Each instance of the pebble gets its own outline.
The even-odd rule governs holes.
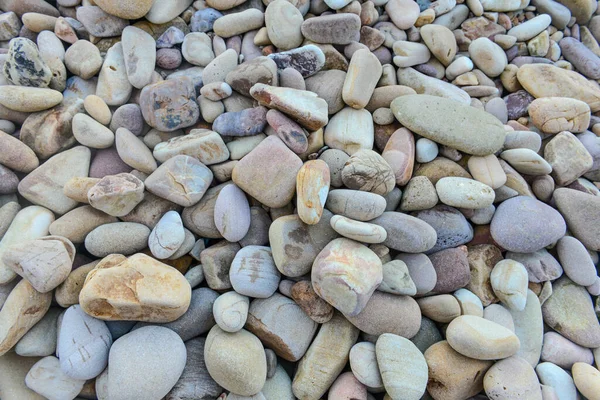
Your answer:
[[[342,170],[342,181],[347,188],[371,192],[382,195],[388,194],[394,188],[395,175],[392,169],[384,158],[374,151],[366,149],[360,149],[352,154]]]
[[[290,50],[271,54],[268,57],[274,61],[280,72],[280,80],[285,81],[286,75],[285,70],[291,68],[299,73],[302,77],[307,78],[316,74],[325,66],[326,60],[325,54],[321,48],[312,44],[307,45]],[[305,90],[305,88],[299,88],[297,89]],[[280,86],[288,86],[283,84]],[[315,93],[319,93],[319,91],[315,91]]]
[[[569,236],[565,236],[557,242],[557,252],[560,263],[566,275],[575,283],[582,286],[591,286],[597,281],[597,273],[593,262],[587,250],[579,240]]]
[[[52,75],[51,70],[42,58],[36,45],[29,39],[19,37],[11,40],[9,45],[8,56],[4,64],[3,71],[4,75],[9,82],[19,86],[26,86],[44,88],[49,86]]]
[[[378,337],[376,344],[376,350],[377,362],[386,391],[392,398],[397,397],[401,397],[407,399],[420,399],[425,392],[428,380],[428,367],[424,356],[414,344],[407,339],[390,333],[386,333]]]
[[[17,343],[36,323],[40,321],[49,309],[52,298],[52,293],[38,293],[27,280],[21,280],[12,290],[6,299],[0,313],[0,326],[2,334],[0,336],[0,354],[3,355],[13,348]]]
[[[472,397],[483,390],[483,385],[485,374],[494,363],[490,361],[479,360],[463,356],[452,348],[447,341],[441,341],[434,344],[427,349],[424,354],[429,370],[429,378],[427,388],[428,393],[434,398],[445,399],[463,399]]]
[[[49,356],[41,359],[31,367],[25,378],[25,383],[27,387],[45,398],[53,399],[64,398],[75,398],[84,386],[85,380],[72,378],[66,375],[62,370],[59,364],[59,359],[53,356]]]
[[[79,143],[85,146],[98,149],[109,148],[114,144],[115,136],[112,131],[91,117],[83,113],[79,113],[74,116],[72,123],[73,135]]]
[[[372,391],[380,391],[384,389],[384,385],[382,379],[379,367],[377,361],[375,344],[368,342],[359,342],[352,347],[349,354],[349,360],[352,371],[356,379]]]
[[[360,29],[361,23],[360,19],[357,15],[349,13],[340,13],[342,14],[325,15],[305,20],[301,26],[301,31],[304,37],[309,40],[318,43],[341,45],[345,45],[358,40],[360,36]]]
[[[125,65],[129,81],[134,88],[141,89],[151,83],[154,67],[156,60],[156,45],[154,39],[149,34],[138,28],[131,26],[127,26],[122,33],[122,40]]]
[[[248,297],[241,295],[234,291],[221,294],[215,301],[213,305],[213,310],[214,318],[219,327],[226,332],[235,333],[242,329],[246,323],[248,315],[249,303]]]
[[[150,229],[144,225],[132,222],[111,222],[106,224],[100,225],[89,232],[85,238],[85,247],[88,252],[97,257],[104,257],[110,254],[115,253],[128,255],[133,254],[143,249],[147,246],[150,233]]]
[[[574,135],[569,132],[561,132],[549,141],[544,150],[544,156],[552,168],[552,176],[558,185],[567,185],[573,182],[593,167],[593,159],[583,144]]]
[[[387,233],[384,228],[377,225],[365,223],[363,222],[352,220],[343,216],[335,215],[330,221],[332,228],[341,235],[347,238],[366,243],[382,243],[387,237]]]
[[[469,179],[458,177],[447,177],[439,180],[436,184],[436,190],[441,202],[450,206],[474,209],[484,208],[489,207],[493,203],[495,196],[492,188],[482,183]]]
[[[81,22],[86,30],[91,34],[97,37],[103,38],[108,37],[117,36],[121,34],[126,26],[128,21],[124,19],[111,15],[103,11],[100,7],[94,6],[84,6],[77,9],[77,20]]]
[[[534,100],[529,106],[528,111],[533,123],[545,133],[555,134],[566,130],[573,132],[584,132],[589,125],[590,109],[587,104],[579,100],[567,98],[553,97],[555,98],[542,98]]]
[[[543,396],[539,381],[534,369],[527,361],[517,356],[513,356],[497,362],[486,372],[484,379],[484,389],[489,398],[506,399],[522,396],[532,399],[543,400]]]
[[[358,338],[359,330],[346,320],[341,314],[336,312],[331,320],[323,324],[299,365],[293,379],[292,388],[294,396],[298,398],[319,398],[325,394],[347,363],[350,350]]]
[[[474,39],[469,46],[469,54],[475,65],[485,73],[488,77],[497,77],[503,72],[508,62],[504,50],[499,46],[487,38],[483,38]]]
[[[265,13],[265,23],[270,41],[278,48],[282,50],[289,50],[300,46],[302,42],[303,38],[301,30],[301,26],[303,22],[303,17],[300,11],[289,2],[281,0],[276,0],[268,4]]]
[[[414,217],[398,212],[384,212],[381,216],[370,222],[382,226],[387,232],[387,239],[382,243],[393,249],[403,252],[418,253],[427,251],[433,248],[437,240],[437,235],[434,229],[430,225],[423,221]]]
[[[73,245],[68,239],[56,236],[50,236],[29,241],[13,244],[4,250],[2,256],[2,263],[27,280],[38,292],[43,293],[50,292],[66,279],[71,271],[75,249]]]
[[[360,244],[347,239],[340,238],[332,241],[319,253],[314,261],[311,278],[315,292],[333,306],[348,316],[356,316],[362,311],[376,288],[382,281],[381,261],[372,251]],[[346,294],[343,287],[353,287],[352,291]],[[348,264],[348,260],[353,260],[352,264]],[[337,278],[341,275],[343,279]]]
[[[100,52],[96,46],[86,40],[79,40],[71,46],[66,51],[64,59],[67,69],[83,79],[89,79],[98,73],[102,67],[103,61]]]
[[[280,278],[280,274],[275,265],[270,248],[263,246],[246,246],[236,254],[229,271],[229,279],[234,289],[240,294],[257,298],[269,298],[277,289]]]
[[[566,228],[565,220],[557,211],[541,202],[526,196],[519,196],[504,201],[498,206],[491,223],[491,235],[500,246],[507,250],[520,253],[531,253],[539,250],[555,242],[564,235]]]
[[[190,303],[191,291],[190,285],[180,273],[171,267],[143,254],[139,253],[128,258],[120,255],[112,255],[105,258],[101,262],[107,266],[101,269],[97,267],[89,273],[80,295],[80,304],[86,313],[97,318],[105,320],[134,320],[152,322],[170,322],[178,318],[185,313]],[[121,279],[125,276],[129,276],[136,281],[134,296],[129,295],[130,290],[124,290],[125,282]],[[138,293],[148,293],[147,296],[139,297]],[[106,304],[113,306],[107,309]]]
[[[250,207],[243,191],[239,189],[236,185],[226,185],[220,192],[216,200],[214,213],[215,219],[215,225],[223,237],[231,242],[237,242],[245,237],[250,227]]]
[[[424,176],[414,176],[408,183],[404,189],[400,206],[401,211],[416,211],[429,209],[435,206],[438,202],[438,196],[434,186],[428,178]]]
[[[480,360],[488,360],[503,359],[516,354],[519,349],[520,345],[519,339],[514,333],[500,325],[476,316],[468,315],[464,315],[454,319],[447,328],[446,335],[448,342],[453,349],[466,356]]]
[[[45,88],[41,88],[17,86],[2,86],[0,92],[0,104],[13,110],[24,112],[36,112],[45,110],[51,108],[60,103],[63,99],[62,94],[55,90]]]
[[[204,351],[206,367],[212,378],[222,387],[235,393],[246,396],[251,396],[259,392],[265,383],[267,367],[264,349],[259,339],[251,333],[243,329],[235,333],[229,333],[222,330],[218,326],[214,326],[208,334]]]
[[[389,0],[385,5],[385,9],[396,27],[402,30],[408,29],[414,25],[418,18],[420,11],[420,9],[415,2],[407,0]]]
[[[546,332],[544,336],[541,358],[542,361],[551,362],[564,369],[571,369],[575,363],[585,363],[591,365],[593,362],[593,355],[591,350],[578,345],[574,343],[555,332]]]
[[[490,282],[496,295],[510,310],[523,311],[525,307],[527,299],[528,277],[527,271],[523,265],[513,260],[506,259],[497,263],[494,267],[490,275]]]
[[[84,106],[87,113],[93,118],[97,121],[104,125],[108,125],[112,117],[112,113],[104,101],[99,97],[95,95],[88,95],[84,101]]]
[[[186,346],[178,335],[169,329],[159,326],[147,326],[133,331],[117,339],[110,348],[107,390],[109,398],[119,400],[138,398],[162,398],[173,388],[182,374],[186,363]],[[144,385],[134,384],[141,381],[148,382]],[[146,350],[151,348],[155,350],[151,352]]]
[[[110,48],[107,52],[99,74],[96,95],[100,97],[108,106],[118,106],[126,103],[130,96],[133,88],[128,79],[127,74],[122,44],[118,43]]]
[[[148,238],[148,246],[153,256],[159,259],[165,259],[171,257],[179,248],[182,245],[185,238],[185,234],[182,221],[180,215],[174,211],[167,211],[161,218],[151,232]]]
[[[350,61],[342,92],[342,97],[345,103],[354,108],[361,109],[367,105],[371,97],[377,83],[381,75],[382,70],[380,62],[373,54],[366,50],[362,49],[355,52]],[[370,74],[360,73],[366,70],[372,71]]]
[[[144,119],[148,125],[161,131],[172,132],[176,130],[194,125],[198,119],[200,112],[197,103],[194,101],[195,97],[195,91],[191,78],[187,77],[180,77],[178,78],[160,82],[144,87],[140,96],[140,106]],[[159,107],[154,107],[158,99]]]
[[[112,216],[121,217],[126,215],[134,209],[144,198],[144,186],[143,182],[133,175],[125,173],[114,175],[107,175],[90,188],[87,195],[89,203],[91,206]]]
[[[415,142],[413,134],[409,130],[404,128],[400,128],[393,133],[387,142],[383,151],[382,156],[392,169],[395,175],[396,183],[399,187],[407,184],[413,172],[415,159]]]
[[[364,109],[358,110],[349,107],[345,107],[331,118],[325,129],[324,138],[325,144],[331,148],[341,150],[350,155],[362,149],[369,150],[373,148],[374,138],[374,129],[372,117],[370,113]]]
[[[296,180],[296,187],[298,215],[303,222],[309,225],[314,225],[318,223],[322,217],[325,204],[328,197],[330,182],[330,173],[328,165],[323,160],[313,160],[305,163],[298,172]]]
[[[554,199],[559,210],[564,217],[568,227],[575,237],[580,240],[585,247],[590,250],[596,251],[600,250],[600,241],[597,240],[596,233],[596,214],[593,210],[597,207],[595,197],[579,191],[563,188],[558,188],[554,193]]]
[[[590,297],[585,288],[575,284],[568,277],[563,277],[553,283],[553,295],[542,305],[542,311],[545,323],[566,338],[579,345],[590,348],[595,348],[600,341],[600,327],[594,313]]]
[[[596,399],[598,396],[598,390],[600,387],[600,372],[595,368],[585,363],[575,363],[572,368],[573,380],[579,392],[588,399]]]
[[[112,338],[107,326],[104,322],[91,317],[84,312],[78,304],[68,308],[63,315],[60,330],[60,334],[57,345],[57,352],[60,356],[60,368],[69,377],[83,380],[95,378],[106,368],[108,362],[109,350],[112,344]]]
[[[545,362],[537,365],[535,369],[542,384],[550,386],[554,388],[557,398],[564,399],[578,399],[577,389],[571,376],[565,371],[559,367],[549,362]]]
[[[227,160],[230,154],[221,136],[217,133],[213,131],[201,129],[192,129],[189,134],[175,136],[165,142],[159,143],[154,147],[153,154],[157,161],[162,163],[166,163],[168,159],[181,155],[189,156],[198,159],[203,165],[210,165],[220,163]]]
[[[21,338],[14,348],[16,354],[26,357],[43,357],[51,355],[56,352],[57,338],[57,321],[62,312],[61,308],[50,308],[41,320]]]
[[[500,122],[493,117],[473,108],[460,105],[450,100],[426,95],[410,95],[400,97],[393,101],[391,107],[397,119],[409,129],[439,143],[453,147],[475,155],[486,155],[495,152],[502,146],[505,134]],[[464,129],[464,120],[469,120],[469,130]],[[487,128],[477,127],[477,123],[485,123]],[[453,133],[460,131],[461,135]],[[486,132],[486,135],[482,135],[482,131]]]

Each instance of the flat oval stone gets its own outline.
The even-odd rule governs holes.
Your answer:
[[[75,379],[68,376],[64,373],[60,367],[58,358],[51,355],[40,360],[34,365],[31,368],[27,374],[24,381],[28,388],[41,395],[45,398],[74,398],[82,390],[85,380]]]
[[[348,44],[359,39],[360,33],[361,22],[357,15],[349,13],[335,14],[317,17],[308,19],[303,22],[301,28],[302,33],[306,39],[318,43],[322,43],[344,45]]]
[[[541,400],[543,399],[539,381],[534,369],[527,361],[517,356],[513,356],[497,362],[486,372],[483,383],[486,394],[491,398],[500,399],[505,399],[516,398],[523,396],[532,400]]]
[[[391,108],[399,122],[410,130],[436,142],[452,147],[470,154],[483,156],[494,153],[502,148],[505,136],[505,131],[502,124],[493,116],[480,110],[447,99],[426,95],[409,95],[399,97],[391,103]]]
[[[397,186],[403,186],[407,184],[412,176],[415,158],[415,141],[412,132],[405,128],[400,128],[394,132],[387,142],[384,149],[381,154],[390,166],[394,172]],[[427,139],[419,139],[422,140],[429,140]]]
[[[60,356],[60,363],[62,371],[69,376],[76,379],[92,379],[99,375],[107,366],[110,348],[112,344],[112,337],[105,322],[91,317],[84,312],[78,304],[68,308],[63,315],[57,347],[57,352]]]
[[[370,222],[382,226],[387,232],[387,239],[382,243],[386,246],[399,251],[411,253],[419,253],[427,251],[435,246],[437,239],[437,235],[434,229],[427,223],[417,218],[402,213],[389,211],[391,212],[385,212],[379,217]]]
[[[376,357],[376,349],[375,344],[368,342],[360,342],[355,344],[350,351],[349,359],[352,372],[357,379],[369,389],[378,391],[384,389],[384,387]]]
[[[141,29],[131,26],[129,26],[123,29],[122,37],[124,57],[127,74],[129,81],[135,88],[141,89],[145,86],[151,83],[152,75],[156,61],[156,45],[153,37]]]
[[[376,347],[377,363],[381,372],[381,376],[387,393],[391,396],[408,400],[419,400],[425,392],[428,380],[428,369],[426,361],[420,350],[409,340],[400,336],[388,333],[385,333],[377,339]]]
[[[559,262],[545,249],[540,250],[532,253],[524,253],[506,252],[506,258],[514,260],[524,265],[528,274],[528,278],[530,282],[538,283],[558,279],[563,273],[563,269]]]
[[[62,101],[63,97],[61,93],[52,89],[31,87],[17,86],[9,86],[5,85],[0,87],[0,104],[10,109],[23,112],[36,112],[45,110],[53,107]]]
[[[302,77],[306,78],[316,74],[324,67],[326,60],[325,54],[321,48],[313,44],[309,44],[304,46],[276,53],[269,54],[268,58],[273,60],[281,72],[289,67],[299,72]]]
[[[538,297],[530,290],[527,291],[527,301],[524,311],[509,310],[514,324],[514,331],[519,339],[521,345],[516,355],[528,361],[533,366],[537,365],[539,361],[542,348],[544,329],[544,322],[542,318],[542,311]]]
[[[577,389],[571,376],[568,372],[553,364],[548,362],[544,362],[537,365],[535,369],[542,385],[553,387],[556,398],[561,399],[570,399],[574,400],[578,398]]]
[[[386,333],[390,333],[407,338],[411,338],[416,335],[419,330],[421,323],[421,312],[419,306],[415,300],[409,296],[403,296],[375,291],[362,311],[356,316],[345,315],[348,321],[362,331],[370,335],[378,336]]]
[[[101,98],[108,106],[117,106],[125,104],[129,98],[133,88],[128,79],[127,74],[122,44],[119,42],[113,46],[107,51],[98,79],[97,89],[95,94]]]
[[[436,184],[436,188],[440,201],[445,204],[455,207],[473,209],[486,208],[493,204],[495,198],[495,194],[492,188],[485,184],[471,179],[456,177],[447,177],[439,180]]]
[[[187,311],[191,297],[191,289],[189,284],[179,271],[150,257],[143,254],[137,254],[126,259],[122,256],[112,255],[106,258],[92,271],[88,275],[80,296],[80,304],[86,313],[97,318],[105,320],[126,320],[154,322],[170,322],[177,319]],[[130,282],[136,282],[133,289],[123,286]]]
[[[598,228],[599,215],[597,211],[600,203],[600,199],[596,196],[591,195],[580,191],[564,188],[557,188],[554,193],[554,199],[559,210],[567,222],[568,227],[574,236],[582,242],[587,249],[595,251],[600,250],[600,244]]]
[[[178,155],[187,155],[195,158],[205,165],[210,165],[220,163],[229,159],[230,153],[221,136],[216,132],[210,130],[200,129],[192,129],[189,134],[180,136],[174,137],[165,142],[157,144],[154,148],[153,154],[156,159],[162,163],[164,163],[169,159]]]
[[[451,248],[468,243],[473,239],[473,229],[462,213],[456,209],[448,206],[438,205],[426,210],[419,211],[413,215],[422,220],[431,226],[436,231],[437,239],[435,246],[427,251],[429,253],[434,253],[444,249]]]
[[[173,255],[183,243],[185,236],[183,225],[180,215],[175,211],[167,211],[161,218],[153,229],[148,239],[148,246],[152,253],[152,255],[158,259],[166,259]]]
[[[588,399],[592,399],[597,396],[600,385],[600,373],[598,369],[584,363],[577,363],[573,365],[572,372],[574,382],[579,392]]]
[[[477,316],[465,315],[453,320],[448,327],[446,333],[448,342],[453,349],[465,356],[481,360],[493,360],[506,358],[516,354],[519,349],[520,345],[519,339],[514,333],[500,325]]]
[[[372,150],[374,142],[374,127],[372,117],[370,113],[364,109],[358,110],[348,107],[346,107],[333,116],[326,127],[324,137],[325,144],[331,148],[341,150],[351,155],[362,149]]]
[[[215,225],[223,237],[230,242],[238,242],[246,236],[250,227],[251,219],[250,209],[247,198],[242,190],[234,184],[231,184],[226,186],[220,191],[216,201],[214,211]]]
[[[503,248],[510,251],[522,253],[528,253],[537,251],[555,242],[565,234],[566,225],[561,215],[551,207],[539,201],[527,196],[518,196],[505,201],[498,206],[491,223],[491,234],[494,240]]]
[[[537,176],[550,174],[552,171],[552,166],[543,158],[534,151],[526,148],[522,148],[518,149],[511,149],[503,151],[500,155],[500,157],[510,164],[512,167],[520,173],[524,174]]]
[[[266,116],[266,120],[271,128],[272,128],[276,131],[277,135],[289,148],[297,154],[302,154],[308,150],[307,132],[298,124],[290,119],[281,112],[272,109],[267,112]]]
[[[553,363],[564,369],[570,369],[577,363],[582,362],[590,365],[593,364],[593,354],[590,349],[580,346],[565,338],[557,332],[546,332],[544,336],[542,351],[541,360]]]
[[[82,113],[78,113],[73,118],[72,125],[73,135],[77,140],[80,143],[88,147],[100,149],[111,147],[115,140],[115,135],[111,130],[98,122],[94,119],[87,115]]]
[[[107,390],[108,398],[118,400],[137,398],[163,397],[173,388],[184,370],[186,363],[186,348],[180,337],[170,329],[158,326],[148,326],[136,330],[122,336],[113,343],[109,355],[108,386]],[[133,382],[148,381],[143,385],[138,385]],[[152,353],[145,350],[153,349]]]
[[[556,248],[561,265],[566,275],[574,282],[582,286],[591,286],[597,281],[597,272],[593,262],[587,250],[580,241],[570,236],[565,236],[558,241]]]
[[[336,215],[331,218],[330,222],[333,229],[341,235],[347,238],[355,240],[364,243],[382,243],[387,237],[387,233],[384,228],[378,225],[352,220],[343,216]]]
[[[382,215],[386,207],[386,203],[385,198],[377,194],[373,193],[354,190],[342,189],[331,190],[327,198],[326,208],[336,214],[338,214],[360,221],[369,221]]]
[[[333,306],[347,315],[354,316],[361,312],[376,288],[382,282],[382,265],[378,256],[365,246],[348,239],[341,238],[332,240],[317,256],[314,261],[311,276],[313,287],[316,293]],[[352,291],[348,292],[343,289],[352,287]]]
[[[527,64],[520,67],[517,73],[517,77],[520,84],[531,94],[536,98],[549,97],[566,97],[580,100],[588,104],[592,112],[600,111],[600,89],[590,83],[585,77],[573,71],[569,71],[552,65],[540,64]]]
[[[39,161],[36,155],[31,148],[18,139],[0,130],[0,145],[3,150],[0,154],[0,162],[4,166],[16,171],[28,173],[32,171],[39,166]]]
[[[558,133],[563,131],[578,132],[584,132],[589,125],[590,113],[590,108],[587,104],[580,100],[563,97],[551,97],[549,98],[542,98],[534,100],[528,107],[528,112],[533,123],[545,133]]]
[[[466,246],[459,246],[455,248],[449,248],[439,251],[428,256],[436,272],[437,277],[435,286],[431,291],[437,293],[450,293],[461,288],[466,286],[469,282],[470,277],[468,257],[468,251]]]
[[[366,49],[362,49],[357,51],[352,55],[344,83],[342,93],[342,97],[345,103],[356,109],[364,108],[368,103],[372,96],[374,90],[382,72],[381,64],[375,55]],[[363,72],[369,70],[369,75]]]
[[[294,377],[292,387],[294,396],[298,398],[312,398],[317,399],[325,394],[347,363],[350,350],[357,340],[359,333],[358,329],[348,322],[340,313],[336,312],[331,320],[323,324],[299,365]]]
[[[297,203],[298,215],[303,222],[310,225],[315,225],[320,221],[329,192],[330,180],[330,173],[328,165],[323,160],[312,160],[305,163],[298,172],[296,183]]]
[[[565,59],[572,63],[575,68],[583,75],[590,79],[600,79],[600,63],[597,58],[597,55],[593,52],[581,42],[571,37],[562,38],[559,43],[561,50],[561,52]]]
[[[234,290],[240,294],[256,298],[268,298],[277,290],[281,276],[275,265],[270,248],[263,246],[246,246],[236,254],[229,271],[229,278]]]
[[[215,325],[208,334],[204,351],[204,357],[207,369],[213,379],[224,388],[233,392],[246,396],[251,396],[259,392],[265,383],[267,370],[266,358],[263,346],[259,339],[251,333],[243,329],[235,333],[227,333]]]
[[[135,253],[144,249],[148,244],[148,238],[150,234],[150,229],[143,224],[130,222],[114,222],[112,223],[106,223],[99,226],[90,231],[85,238],[85,248],[91,254],[97,257],[103,257],[114,253],[128,255]]]
[[[301,26],[303,22],[303,17],[299,10],[287,1],[276,0],[268,4],[265,13],[265,23],[270,41],[278,48],[282,50],[287,50],[295,48],[301,45],[303,38],[301,31]]]
[[[213,123],[213,130],[224,136],[247,136],[259,134],[263,131],[266,125],[266,116],[268,110],[264,107],[260,106],[260,107],[251,108],[235,112],[226,112],[218,116]]]
[[[590,348],[596,348],[600,342],[600,326],[593,310],[591,299],[585,288],[573,283],[568,277],[563,277],[553,283],[553,295],[542,305],[542,311],[545,323],[566,338],[582,346]]]

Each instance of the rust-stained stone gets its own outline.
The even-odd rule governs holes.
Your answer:
[[[328,321],[333,317],[334,309],[332,306],[316,294],[309,280],[304,280],[296,283],[291,287],[291,295],[293,299],[311,319],[318,323],[324,323]]]
[[[468,247],[468,259],[470,271],[470,280],[466,288],[475,294],[481,300],[484,307],[497,302],[498,300],[491,285],[490,278],[491,271],[497,263],[503,259],[501,251],[495,246],[491,244],[482,244]]]
[[[174,268],[143,254],[138,253],[126,259],[121,255],[110,255],[106,257],[88,274],[80,294],[80,305],[86,313],[96,318],[104,320],[127,320],[164,323],[174,321],[186,312],[191,300],[191,287],[182,274]]]
[[[267,112],[266,116],[266,120],[270,126],[276,131],[278,137],[293,151],[297,154],[302,154],[308,150],[308,144],[307,133],[301,126],[290,119],[284,114],[279,111],[272,109]]]
[[[186,76],[182,76],[175,79],[171,79],[146,86],[142,91],[140,97],[140,105],[144,119],[150,126],[161,131],[169,132],[194,125],[197,121],[200,115],[199,107],[195,100],[195,90],[193,82],[191,78]]]
[[[322,160],[312,160],[305,163],[300,169],[298,173],[296,182],[298,215],[303,222],[310,225],[316,225],[320,220],[322,215],[329,190],[330,184],[330,174],[328,165]]]

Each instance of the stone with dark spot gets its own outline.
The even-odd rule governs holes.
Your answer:
[[[430,209],[421,211],[415,214],[416,217],[426,222],[436,230],[437,236],[437,241],[434,247],[427,252],[431,253],[469,243],[473,238],[473,228],[461,212],[454,208],[444,205],[439,205]]]
[[[21,37],[10,40],[8,55],[3,70],[4,75],[11,83],[21,86],[39,87],[43,88],[48,87],[52,78],[52,72],[50,68],[43,60],[35,43],[28,39]]]
[[[290,119],[284,114],[279,111],[272,109],[267,112],[266,119],[268,123],[276,132],[278,137],[293,151],[297,154],[301,154],[307,151],[308,145],[307,133],[300,125]]]
[[[466,246],[458,246],[460,247],[446,249],[428,256],[437,274],[437,282],[432,292],[439,294],[446,293],[451,293],[468,285],[470,281],[471,276],[468,259],[468,251]]]
[[[279,70],[283,70],[289,67],[296,69],[305,78],[313,75],[320,71],[325,64],[325,56],[322,50],[315,45],[307,45],[292,50],[271,54],[267,56],[275,62]]]
[[[218,116],[213,123],[213,130],[224,136],[249,136],[258,134],[264,131],[267,121],[266,117],[268,109],[264,105],[235,112],[226,112]]]
[[[176,130],[194,125],[198,120],[200,113],[199,107],[195,100],[196,95],[194,86],[191,78],[186,76],[182,76],[175,79],[171,79],[153,84],[145,87],[142,91],[140,97],[140,107],[145,121],[152,127],[165,132],[171,132]]]
[[[103,11],[100,7],[94,6],[82,6],[77,9],[77,20],[80,21],[89,33],[94,36],[103,38],[108,37],[119,36],[122,32],[124,28],[128,26],[128,21],[124,19],[111,15]]]
[[[193,15],[190,21],[190,28],[192,32],[207,32],[212,30],[214,22],[219,18],[223,16],[222,13],[212,8],[206,8],[196,11]]]
[[[227,74],[226,78],[226,82],[231,86],[233,90],[245,96],[250,97],[250,90],[255,83],[262,83],[277,86],[278,84],[278,79],[277,64],[269,57],[262,57],[262,56],[238,65],[235,69]]]
[[[361,23],[359,16],[351,13],[338,13],[340,14],[325,15],[306,19],[301,26],[301,31],[305,38],[316,43],[345,45],[359,40]]]
[[[524,90],[520,90],[510,94],[504,98],[507,107],[508,115],[508,120],[517,120],[517,119],[528,115],[528,106],[535,98],[526,91]]]

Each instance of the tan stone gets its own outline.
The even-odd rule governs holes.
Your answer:
[[[93,317],[104,320],[129,320],[151,322],[170,322],[175,320],[185,313],[189,306],[191,298],[191,287],[183,275],[174,268],[143,254],[139,253],[126,259],[119,255],[110,255],[106,257],[87,275],[79,300],[84,311]]]
[[[130,173],[122,173],[121,174],[105,176],[88,191],[88,200],[91,206],[108,214],[119,217],[126,215],[136,207],[144,198],[144,183]]]
[[[573,182],[593,167],[593,158],[578,138],[568,131],[565,131],[560,133],[548,142],[544,149],[544,158],[552,167],[552,175],[557,185],[564,186]]]
[[[0,130],[0,147],[2,150],[0,153],[0,163],[5,166],[15,171],[29,173],[39,166],[39,161],[32,149],[18,139]]]
[[[330,180],[330,172],[327,163],[321,160],[313,160],[305,163],[298,172],[296,183],[297,203],[298,215],[303,222],[309,225],[314,225],[318,223],[321,218],[327,197],[329,192]]]
[[[342,97],[345,103],[356,109],[364,108],[368,104],[377,83],[381,75],[382,71],[381,63],[373,53],[366,49],[362,49],[355,52],[352,56],[345,79],[342,93]],[[369,74],[364,72],[369,70]]]
[[[498,301],[498,299],[494,292],[490,282],[490,275],[493,268],[498,262],[502,260],[502,255],[500,251],[495,245],[483,244],[470,247],[468,253],[469,266],[471,271],[471,278],[469,283],[466,288],[474,293],[481,300],[483,305],[487,306]]]
[[[88,95],[84,100],[84,107],[87,113],[97,121],[104,125],[108,125],[111,121],[112,115],[110,110],[104,101],[99,97],[95,95]]]
[[[73,177],[67,181],[63,187],[63,194],[71,199],[81,203],[89,203],[87,195],[88,191],[101,180],[99,178],[81,177]]]
[[[446,340],[434,344],[425,351],[424,355],[428,365],[429,375],[427,390],[432,397],[437,400],[463,400],[471,397],[483,390],[483,382],[485,374],[489,368],[493,365],[493,361],[488,361],[478,360],[466,357],[453,350]]]
[[[21,280],[13,289],[7,299],[0,311],[0,355],[4,355],[41,319],[49,309],[52,299],[52,293],[38,293],[27,280]]]
[[[550,97],[533,100],[528,108],[528,112],[533,124],[545,133],[554,134],[564,131],[569,131],[575,133],[583,132],[587,130],[590,122],[590,108],[585,102],[571,98],[561,97]]]
[[[506,174],[503,170],[497,158],[494,154],[492,154],[485,156],[473,156],[469,158],[468,163],[469,172],[470,172],[474,179],[489,186],[493,189],[497,189],[505,184],[507,179]]]
[[[72,305],[79,303],[79,295],[83,287],[85,279],[90,271],[92,271],[101,260],[98,260],[79,267],[73,270],[66,279],[66,280],[57,287],[55,291],[55,298],[57,303],[62,307],[67,308]]]
[[[600,399],[600,371],[592,366],[582,362],[576,362],[572,368],[573,380],[579,392],[589,400],[596,400]]]
[[[117,222],[117,218],[109,215],[90,206],[86,205],[72,210],[56,220],[50,225],[49,230],[52,235],[57,235],[65,237],[74,243],[83,243],[87,234],[99,226],[104,224]]]
[[[433,55],[446,67],[452,62],[457,52],[457,45],[455,37],[452,31],[445,26],[441,25],[430,24],[422,27],[420,31],[421,37]]]
[[[454,296],[447,294],[443,294],[422,298],[417,300],[418,304],[423,315],[437,322],[446,323],[450,322],[462,314],[459,302]]]
[[[63,95],[58,91],[46,88],[40,88],[20,86],[12,86],[4,85],[0,87],[0,104],[10,109],[23,112],[36,112],[48,109],[60,103],[63,99]]]

